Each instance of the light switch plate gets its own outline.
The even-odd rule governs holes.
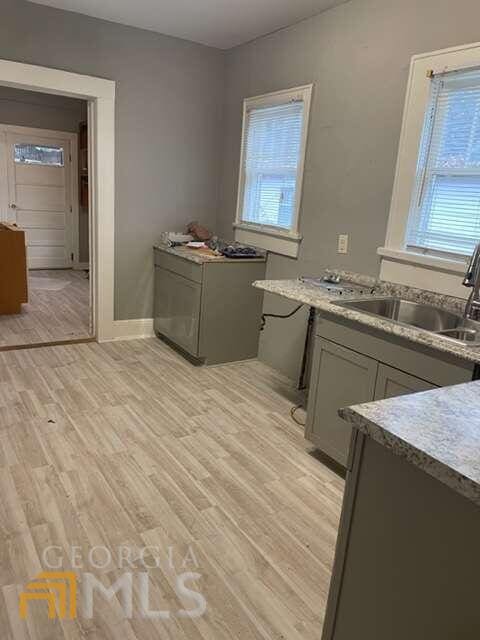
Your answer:
[[[338,237],[338,253],[341,254],[347,254],[348,252],[348,248],[349,236],[346,234],[340,234]]]

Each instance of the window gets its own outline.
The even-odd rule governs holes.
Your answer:
[[[470,255],[480,239],[480,69],[441,73],[432,77],[430,102],[425,121],[419,157],[418,167],[407,229],[407,248],[427,252],[465,256]]]
[[[19,164],[40,165],[47,165],[59,167],[64,167],[64,151],[62,147],[46,146],[24,143],[19,143],[14,145],[14,161]]]
[[[462,297],[466,293],[461,284],[467,261],[480,237],[480,45],[472,44],[414,56],[411,63],[385,247],[377,249],[381,257],[380,278]]]
[[[298,217],[300,205],[311,91],[311,86],[244,100],[243,135],[236,226],[238,239],[272,250],[295,256],[299,248],[284,246],[289,241],[298,244],[300,237],[298,233]],[[270,240],[257,235],[252,238],[251,233],[270,236]],[[282,240],[274,241],[275,236]]]

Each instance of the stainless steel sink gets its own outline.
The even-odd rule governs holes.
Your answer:
[[[462,327],[460,328],[437,332],[437,334],[450,339],[468,344],[477,342],[479,341],[478,332],[474,330]]]
[[[394,297],[386,297],[344,301],[335,304],[374,316],[384,318],[400,324],[415,327],[425,330],[461,344],[473,346],[480,346],[480,324],[466,319],[461,315],[439,308]]]

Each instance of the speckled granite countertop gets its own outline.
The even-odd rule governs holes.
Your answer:
[[[201,252],[196,249],[190,249],[184,246],[170,247],[163,245],[155,245],[154,249],[170,254],[201,265],[208,262],[214,263],[235,262],[233,263],[252,262],[266,262],[266,256],[254,258],[243,259],[233,259],[222,256],[209,255]]]
[[[296,302],[301,302],[322,311],[381,331],[434,349],[463,359],[471,362],[480,363],[480,347],[473,347],[457,344],[441,336],[411,326],[398,324],[388,319],[366,314],[346,307],[338,306],[337,302],[371,296],[360,296],[356,294],[340,296],[317,286],[297,280],[266,280],[253,282],[254,286],[267,292],[281,296]],[[368,276],[348,272],[334,271],[349,283],[360,285],[374,292],[374,296],[391,296],[421,302],[446,309],[462,315],[465,301],[451,296],[445,296],[431,292],[377,280]]]
[[[468,383],[356,406],[340,410],[340,415],[360,431],[398,455],[404,458],[470,500],[480,506],[480,381]]]

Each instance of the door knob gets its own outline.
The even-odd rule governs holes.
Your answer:
[[[16,209],[17,207],[17,205],[15,203],[11,203],[13,204],[10,204],[10,208],[12,209]]]

